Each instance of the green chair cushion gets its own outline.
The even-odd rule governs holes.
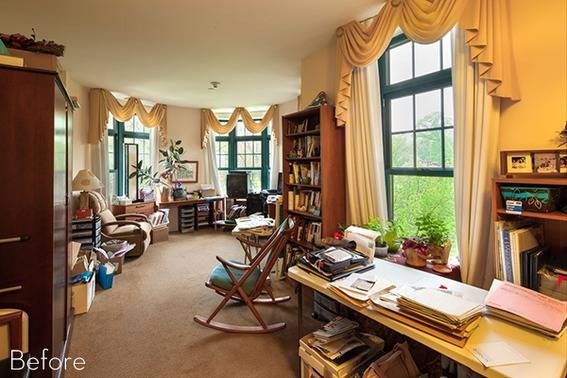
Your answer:
[[[209,282],[215,286],[228,290],[232,289],[233,285],[232,281],[229,276],[223,265],[220,263],[215,266],[210,274],[209,278]],[[246,294],[250,294],[254,288],[257,281],[261,274],[261,270],[258,268],[256,268],[245,281],[242,287]],[[235,277],[238,282],[243,275],[244,275],[246,271],[241,270],[229,267],[230,271]],[[235,261],[231,261],[235,263],[240,263]]]
[[[7,48],[1,39],[0,40],[0,55],[7,55],[9,56],[10,54]]]

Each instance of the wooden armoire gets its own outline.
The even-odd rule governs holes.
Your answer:
[[[65,356],[72,318],[69,277],[71,205],[72,155],[72,103],[57,73],[35,69],[0,66],[0,174],[1,180],[0,191],[0,308],[14,308],[24,310],[29,318],[29,352],[31,356],[40,357],[43,349],[48,349],[46,356],[59,357]],[[34,371],[32,377],[57,376],[62,372]]]

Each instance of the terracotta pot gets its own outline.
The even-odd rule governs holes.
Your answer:
[[[424,256],[418,253],[415,249],[411,248],[407,248],[409,249],[404,249],[403,252],[406,258],[406,264],[413,267],[422,267],[426,266],[427,262],[427,257],[429,256]]]
[[[447,265],[452,245],[450,239],[442,246],[437,246],[431,245],[428,247],[430,252],[430,258],[433,259],[432,263],[436,264]]]

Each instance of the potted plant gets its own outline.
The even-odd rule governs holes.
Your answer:
[[[422,215],[417,218],[415,224],[417,228],[417,235],[424,240],[425,240],[428,246],[430,257],[435,258],[434,263],[445,265],[447,264],[451,248],[451,242],[449,236],[449,230],[447,224],[443,219],[434,216],[432,212],[429,212]]]
[[[170,139],[170,144],[168,148],[164,150],[159,150],[162,156],[160,162],[163,166],[164,169],[160,176],[166,179],[171,183],[178,177],[180,173],[184,173],[188,171],[187,165],[189,161],[182,159],[181,156],[185,150],[181,145],[182,141],[178,140],[174,141]],[[179,181],[176,181],[173,191],[174,200],[181,200],[186,199],[187,193]]]
[[[426,240],[418,236],[414,237],[405,239],[402,245],[403,254],[405,255],[406,259],[406,264],[410,266],[417,267],[422,267],[426,266],[427,260],[430,254],[428,244]]]
[[[167,187],[168,183],[163,180],[158,171],[154,172],[151,166],[143,167],[143,161],[140,160],[136,165],[132,165],[136,170],[129,175],[129,179],[137,176],[141,185],[140,193],[147,191],[144,189],[151,189],[151,192],[154,192],[154,188],[158,187],[159,188]]]
[[[400,236],[402,232],[401,226],[391,219],[385,222],[380,217],[371,217],[368,222],[364,227],[371,230],[379,232],[380,236],[376,239],[375,256],[380,257],[384,257],[388,252],[393,253],[397,252],[400,248]]]

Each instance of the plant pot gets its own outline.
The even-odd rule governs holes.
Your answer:
[[[183,200],[187,199],[187,190],[186,192],[185,188],[176,188],[174,189],[173,190],[173,197],[174,201]]]
[[[428,256],[424,256],[420,254],[416,250],[412,248],[407,248],[409,249],[404,249],[403,252],[406,258],[406,265],[408,265],[414,267],[425,267],[427,263],[427,260]]]
[[[160,202],[169,202],[170,200],[171,190],[169,187],[165,187],[165,186],[161,188],[160,198]]]
[[[379,258],[383,258],[387,256],[388,251],[388,247],[387,245],[385,246],[376,246],[374,256]]]
[[[433,261],[434,264],[447,265],[452,245],[450,240],[445,243],[445,244],[441,246],[429,245],[430,257]]]

